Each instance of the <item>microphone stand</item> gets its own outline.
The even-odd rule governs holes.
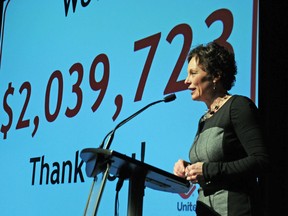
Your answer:
[[[176,99],[176,95],[174,94],[170,94],[172,95],[169,95],[160,100],[155,101],[147,105],[136,112],[122,121],[116,125],[116,127],[107,134],[99,147],[99,148],[103,148],[105,140],[109,135],[109,139],[107,141],[107,145],[106,143],[105,149],[109,149],[112,143],[114,136],[116,130],[127,122],[129,121],[138,115],[151,106],[161,102],[166,102],[164,103],[170,102]]]
[[[103,160],[101,164],[101,158],[99,159],[98,157],[96,158],[89,159],[94,163],[95,163],[94,170],[90,173],[94,178],[92,184],[87,202],[84,213],[84,216],[89,216],[91,215],[96,216],[101,198],[102,196],[107,179],[114,180],[115,178],[109,176],[108,172],[110,168],[110,164],[108,162],[104,173]],[[123,125],[141,113],[145,110],[153,105],[157,104],[161,102],[166,102],[164,103],[170,102],[176,99],[176,95],[175,94],[171,94],[167,96],[160,100],[155,101],[147,105],[133,114],[122,121],[116,125],[114,129],[109,132],[104,138],[100,146],[99,145],[99,149],[109,149],[112,143],[114,136],[116,130]],[[89,209],[91,209],[92,202],[91,199],[93,199],[93,194],[95,194],[95,191],[94,186],[96,181],[97,183],[97,176],[101,171],[103,175],[102,174],[101,183],[93,210],[93,214],[89,213]],[[116,192],[117,196],[121,188],[123,183],[124,179],[123,177],[119,176],[119,180],[117,184]],[[104,148],[104,143],[108,136],[110,136],[109,137]],[[142,148],[144,148],[143,145]]]

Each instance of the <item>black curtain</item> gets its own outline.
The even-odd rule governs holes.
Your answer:
[[[285,216],[288,211],[287,195],[288,171],[288,153],[287,149],[288,143],[288,132],[287,125],[288,105],[287,89],[288,85],[287,72],[288,74],[287,36],[288,6],[286,6],[285,1],[260,0],[259,3],[259,87],[259,107],[262,117],[264,130],[269,151],[271,157],[272,167],[267,176],[262,183],[266,211],[269,216],[277,215],[276,212],[282,212]]]

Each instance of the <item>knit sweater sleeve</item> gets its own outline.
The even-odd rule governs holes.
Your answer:
[[[267,167],[269,163],[269,158],[266,151],[262,134],[261,127],[258,116],[258,112],[257,108],[253,102],[249,98],[238,96],[232,101],[230,109],[230,118],[236,135],[246,154],[238,159],[233,161],[223,162],[208,162],[204,163],[203,168],[203,174],[206,181],[220,180],[229,177],[237,177],[245,175],[251,176],[256,176],[260,173],[264,172]]]

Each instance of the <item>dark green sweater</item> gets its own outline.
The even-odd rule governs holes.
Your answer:
[[[211,117],[205,120],[200,119],[197,133],[193,144],[190,151],[190,159],[191,163],[200,162],[204,162],[203,169],[203,179],[199,179],[200,188],[198,200],[223,216],[226,215],[258,215],[259,200],[258,193],[258,182],[259,178],[269,166],[269,158],[265,147],[257,108],[251,99],[243,96],[234,95]]]

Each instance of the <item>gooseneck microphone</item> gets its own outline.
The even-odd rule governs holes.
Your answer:
[[[147,105],[133,114],[122,121],[116,125],[114,129],[109,132],[104,138],[99,148],[103,148],[104,146],[105,140],[107,139],[108,135],[109,137],[106,143],[105,149],[109,149],[113,140],[115,132],[117,129],[132,119],[151,106],[161,102],[166,102],[164,103],[170,102],[176,99],[176,95],[175,94],[171,94],[169,95],[164,97],[163,99],[155,101]]]
[[[90,177],[95,177],[91,187],[87,203],[85,209],[84,215],[86,216],[89,209],[93,208],[93,215],[96,216],[103,191],[105,186],[106,180],[115,180],[117,176],[109,176],[108,172],[110,168],[110,163],[107,163],[105,156],[101,155],[101,153],[97,154],[93,150],[89,149],[85,149],[81,151],[80,156],[86,163],[86,174]],[[107,134],[103,140],[100,146],[99,145],[100,150],[103,150],[105,141],[108,137],[106,144],[105,149],[109,149],[114,137],[115,131],[120,127],[139,114],[151,106],[161,102],[170,102],[176,99],[176,94],[172,94],[165,97],[161,100],[156,101],[149,104],[144,107],[133,114],[116,125],[116,127]],[[122,186],[124,179],[125,181],[125,176],[121,177],[119,172],[118,181],[116,186],[115,209],[115,215],[118,215],[117,209],[118,207],[118,194]],[[98,178],[97,175],[101,172],[103,172],[102,178],[101,180],[100,187],[98,190],[97,197],[95,197],[96,193],[94,189],[94,185]],[[94,203],[96,199],[96,204]],[[122,169],[123,171],[123,166]]]

